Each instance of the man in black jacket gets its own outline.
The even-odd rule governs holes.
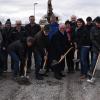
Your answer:
[[[90,35],[91,31],[91,30],[94,26],[93,21],[92,23],[92,18],[91,17],[87,17],[86,19],[86,23],[87,22],[85,26],[87,30],[87,34],[88,32]],[[89,59],[88,63],[91,64],[93,55],[92,47],[90,47],[90,51],[90,53],[91,59],[87,58]],[[91,46],[93,44],[89,45]]]
[[[16,42],[14,41],[20,40],[27,37],[27,33],[25,29],[22,25],[22,22],[19,20],[17,20],[14,28],[12,29],[11,34],[11,42]]]
[[[97,61],[98,56],[100,51],[100,17],[97,17],[95,20],[96,26],[94,26],[91,30],[91,39],[92,43],[93,55],[91,66],[90,74],[92,74]]]
[[[51,41],[52,47],[52,52],[53,60],[55,60],[59,61],[60,59],[68,49],[69,47],[69,41],[68,43],[67,33],[65,31],[66,27],[65,29],[65,25],[61,24],[60,26],[59,24],[59,30],[60,31],[56,32]],[[53,69],[55,78],[59,80],[63,78],[62,77],[66,76],[65,75],[64,76],[62,72],[64,71],[65,65],[65,59],[61,61],[61,63],[54,66],[51,68]]]
[[[12,43],[8,46],[8,51],[10,55],[14,62],[14,66],[13,67],[14,71],[13,72],[13,76],[16,78],[18,76],[20,75],[18,74],[23,75],[24,74],[24,70],[25,62],[27,58],[27,52],[30,47],[32,47],[33,43],[33,38],[29,37],[28,38],[24,40],[24,39],[22,40],[18,40]]]
[[[3,39],[2,44],[1,50],[2,48],[1,52],[2,50],[3,60],[3,65],[4,71],[7,71],[8,67],[7,63],[8,57],[7,48],[8,46],[11,42],[11,31],[12,29],[10,20],[8,19],[5,24],[5,26],[3,30],[2,31],[2,35]]]
[[[35,65],[35,75],[36,79],[41,80],[43,80],[43,76],[42,78],[41,74],[39,74],[39,72],[41,68],[42,65],[43,67],[43,60],[44,62],[47,58],[49,43],[48,32],[50,31],[49,26],[50,25],[45,25],[44,28],[44,30],[35,35],[34,40],[35,38],[34,43],[34,51]]]
[[[30,37],[34,37],[41,29],[40,25],[36,24],[35,21],[35,17],[34,16],[30,16],[29,19],[30,23],[25,26],[25,28],[27,32],[27,37],[32,36]],[[33,48],[30,48],[28,52],[28,59],[27,64],[28,68],[28,72],[30,72],[31,68],[32,60],[32,54]]]
[[[18,40],[20,40],[27,37],[27,34],[25,29],[22,25],[22,22],[19,20],[17,20],[14,28],[11,30],[10,43],[12,43]],[[13,59],[11,59],[11,68],[13,72],[13,65],[14,67],[13,63]]]

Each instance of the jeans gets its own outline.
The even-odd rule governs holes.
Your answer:
[[[19,68],[20,60],[18,56],[15,52],[11,52],[10,54],[12,60],[13,58],[14,64],[13,68],[14,74],[13,72],[14,76],[17,76],[19,73]]]
[[[83,75],[87,75],[87,74],[90,69],[89,60],[89,52],[90,48],[88,47],[82,46],[81,49],[80,61],[81,63],[81,74]]]
[[[35,65],[35,74],[38,75],[41,68],[42,62],[43,59],[41,58],[43,58],[40,52],[36,51],[37,52],[34,52]]]
[[[3,58],[2,56],[2,62],[3,64],[2,63],[3,69],[3,71],[7,71],[8,69],[8,54],[7,50],[1,50]],[[13,59],[11,59],[11,69],[13,72],[13,65],[14,67],[13,60]]]
[[[91,65],[90,73],[93,73],[93,71],[95,67],[98,57],[99,54],[94,52],[93,53]]]
[[[3,60],[3,70],[6,71],[8,70],[8,63],[7,62],[8,58],[8,54],[6,50],[2,50]]]
[[[2,60],[3,56],[2,58],[2,53],[0,49],[0,77],[2,75],[3,71],[3,58]]]
[[[32,48],[31,48],[29,49],[28,50],[28,58],[27,63],[27,67],[30,71],[31,68],[32,62],[32,51],[33,53]]]

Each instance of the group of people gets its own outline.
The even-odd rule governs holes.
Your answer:
[[[17,20],[15,25],[13,28],[10,19],[7,20],[4,27],[0,21],[0,77],[2,77],[3,73],[8,71],[8,55],[10,55],[11,59],[11,68],[13,75],[14,78],[24,76],[25,72],[25,68],[27,69],[27,73],[30,73],[32,70],[32,58],[34,55],[35,69],[35,78],[38,80],[43,80],[45,76],[48,76],[51,71],[54,73],[54,78],[60,80],[65,76],[64,72],[65,68],[65,58],[67,63],[68,69],[68,73],[71,74],[77,72],[75,71],[80,71],[80,79],[84,79],[88,77],[88,74],[92,74],[97,61],[100,49],[100,16],[96,17],[93,21],[91,17],[87,17],[86,22],[81,18],[76,19],[78,18],[77,17],[73,15],[70,20],[65,21],[65,23],[63,23],[59,24],[58,21],[55,16],[51,16],[50,21],[50,23],[49,23],[43,27],[42,27],[38,24],[35,23],[35,17],[30,15],[29,19],[30,23],[24,26],[23,26],[21,21]],[[45,72],[41,74],[40,71],[41,69],[45,69]],[[64,58],[64,54],[69,50],[70,48],[70,50],[66,56]],[[54,65],[51,63],[56,62],[54,61],[59,62]],[[63,58],[60,62],[58,61],[62,58]]]

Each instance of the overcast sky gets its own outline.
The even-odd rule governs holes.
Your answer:
[[[0,17],[5,17],[5,19],[7,18],[11,18],[11,19],[13,23],[16,19],[20,19],[24,22],[22,23],[28,22],[28,18],[29,16],[34,14],[34,2],[36,2],[39,4],[36,7],[36,22],[38,22],[43,15],[47,13],[47,1],[49,0],[0,0]],[[60,18],[62,21],[63,23],[66,19],[70,18],[70,16],[74,14],[75,15],[78,17],[83,17],[84,19],[88,16],[90,16],[95,17],[100,15],[100,0],[52,0],[53,8],[54,13],[55,13],[60,16]]]

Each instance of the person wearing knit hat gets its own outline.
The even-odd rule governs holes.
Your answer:
[[[6,23],[4,24],[6,25],[10,25],[11,27],[11,23],[10,19],[7,19]]]
[[[95,69],[96,64],[98,57],[99,55],[100,57],[100,17],[96,17],[95,20],[95,24],[96,24],[91,30],[91,35],[90,33],[91,37],[92,45],[93,55],[91,64],[91,68],[88,74],[89,74],[89,77],[87,77],[91,80],[93,75],[92,75]]]
[[[34,52],[35,66],[35,78],[38,80],[43,80],[43,75],[40,74],[40,70],[42,66],[43,68],[43,64],[47,59],[48,49],[49,45],[49,41],[48,34],[50,30],[49,25],[45,25],[43,31],[41,31],[35,35],[34,40]]]
[[[5,26],[2,31],[3,40],[2,43],[2,48],[1,46],[2,50],[3,60],[3,65],[4,71],[7,71],[8,67],[8,66],[7,62],[8,58],[7,48],[8,46],[11,42],[11,32],[12,30],[10,18],[9,20],[8,18],[5,24]]]

